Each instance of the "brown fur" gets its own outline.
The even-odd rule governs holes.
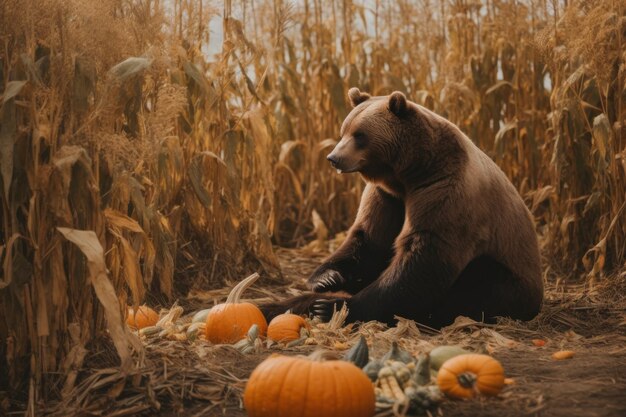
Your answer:
[[[531,215],[514,187],[496,164],[481,151],[453,124],[432,112],[407,100],[402,93],[397,92],[388,97],[371,97],[351,88],[349,96],[355,107],[341,127],[341,140],[328,158],[334,166],[344,172],[360,172],[367,182],[356,219],[344,243],[308,279],[314,291],[348,291],[352,296],[337,299],[336,295],[309,294],[264,308],[267,314],[291,307],[296,312],[314,312],[326,314],[333,304],[347,302],[349,310],[348,320],[393,322],[395,314],[435,326],[447,325],[458,315],[490,320],[497,315],[529,320],[539,312],[543,296],[538,246]],[[320,298],[328,298],[330,303],[315,302]]]

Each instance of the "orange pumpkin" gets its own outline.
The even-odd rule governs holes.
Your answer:
[[[267,335],[269,339],[279,342],[289,342],[300,338],[300,333],[302,328],[309,328],[309,326],[304,319],[304,318],[295,314],[287,313],[276,316],[269,324],[267,331]]]
[[[156,325],[159,319],[159,315],[156,311],[145,305],[143,305],[138,307],[137,311],[135,312],[134,308],[129,306],[127,310],[126,323],[132,328],[137,329],[141,329],[147,327]]]
[[[259,328],[259,336],[265,336],[267,329],[267,323],[264,316],[257,306],[248,302],[240,302],[241,293],[257,279],[259,278],[259,274],[255,273],[246,278],[233,288],[228,297],[225,303],[214,306],[207,315],[205,330],[207,340],[213,343],[234,343],[246,337],[248,331],[252,325],[256,324]]]
[[[464,354],[452,358],[445,362],[439,370],[437,378],[437,383],[441,391],[451,397],[458,398],[471,398],[478,393],[488,395],[497,395],[503,387],[505,382],[504,371],[500,363],[496,360],[488,355],[476,354]]]
[[[369,417],[375,414],[375,396],[372,383],[363,371],[350,362],[335,360],[324,361],[319,351],[308,357],[292,357],[275,354],[263,361],[252,373],[244,391],[244,405],[250,417],[289,417],[293,416],[306,417]]]

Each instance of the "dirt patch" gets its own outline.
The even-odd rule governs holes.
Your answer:
[[[507,388],[497,399],[483,399],[459,402],[449,401],[443,404],[442,409],[443,415],[460,416],[554,416],[609,417],[626,416],[626,355],[622,354],[615,355],[599,352],[579,351],[573,360],[555,361],[550,358],[549,352],[526,352],[517,351],[503,352],[493,355],[502,362],[508,376],[515,378],[516,384]]]
[[[336,350],[350,346],[361,334],[366,337],[372,357],[381,357],[394,339],[405,349],[415,354],[443,344],[455,344],[474,351],[487,351],[502,362],[507,375],[515,381],[496,398],[465,401],[445,401],[436,414],[447,416],[521,416],[569,417],[584,416],[612,417],[626,416],[626,284],[616,288],[614,283],[612,288],[600,288],[593,292],[579,287],[548,287],[545,307],[536,319],[527,323],[504,320],[495,325],[486,325],[461,317],[452,325],[437,332],[416,325],[411,321],[403,320],[395,327],[390,329],[379,323],[371,322],[358,327],[320,327],[315,335],[316,344],[284,349],[275,346],[252,355],[243,355],[230,346],[212,346],[203,341],[187,342],[174,342],[153,337],[146,340],[146,357],[136,375],[121,375],[113,365],[115,357],[108,354],[91,358],[86,364],[74,394],[68,400],[44,411],[58,415],[109,415],[117,417],[127,415],[200,416],[246,416],[240,401],[247,378],[254,367],[270,353],[278,351],[285,354],[306,354],[319,347]],[[288,286],[276,287],[254,287],[245,295],[260,302],[293,294],[305,289],[304,279],[320,261],[319,256],[299,251],[280,250],[284,275],[293,283]],[[189,312],[194,308],[206,307],[226,297],[228,289],[192,293],[183,303]],[[574,350],[576,354],[571,360],[556,361],[551,358],[552,353],[562,349]],[[533,338],[546,341],[545,346],[535,346]],[[388,412],[380,412],[379,417],[393,415]],[[105,346],[101,352],[112,352]]]

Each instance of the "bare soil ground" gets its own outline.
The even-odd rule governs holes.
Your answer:
[[[241,396],[247,378],[256,365],[272,352],[295,354],[307,353],[320,346],[338,351],[353,343],[360,333],[366,336],[372,357],[380,357],[388,348],[391,340],[397,340],[406,349],[414,353],[425,351],[442,344],[456,344],[472,350],[486,350],[502,362],[508,377],[514,380],[497,398],[458,401],[446,400],[434,414],[444,416],[472,416],[611,417],[626,416],[626,272],[611,281],[618,284],[592,292],[579,287],[564,287],[549,286],[543,311],[535,320],[525,323],[505,320],[495,325],[487,325],[462,318],[452,325],[437,332],[415,326],[411,321],[403,321],[395,328],[388,329],[378,323],[369,323],[362,326],[322,330],[316,336],[317,346],[301,346],[288,349],[274,346],[257,354],[243,355],[229,346],[211,346],[201,340],[193,343],[154,339],[145,340],[146,356],[143,367],[132,377],[123,376],[113,367],[101,367],[112,360],[110,349],[103,348],[101,357],[91,358],[72,398],[45,411],[57,415],[104,415],[116,417],[126,415],[201,416],[247,416],[241,405]],[[288,285],[263,287],[263,281],[248,290],[247,297],[260,301],[295,293],[304,289],[304,280],[321,259],[319,255],[290,250],[281,250],[279,254]],[[228,288],[210,291],[194,291],[181,303],[189,313],[225,298]],[[552,353],[562,349],[575,350],[573,359],[558,361],[551,359]],[[537,347],[532,342],[533,338],[546,341],[545,346]],[[376,416],[392,416],[391,411],[383,411]]]

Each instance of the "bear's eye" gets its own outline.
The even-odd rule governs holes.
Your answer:
[[[353,138],[357,147],[363,147],[366,145],[367,141],[367,137],[364,133],[360,132],[357,132],[353,134]]]

